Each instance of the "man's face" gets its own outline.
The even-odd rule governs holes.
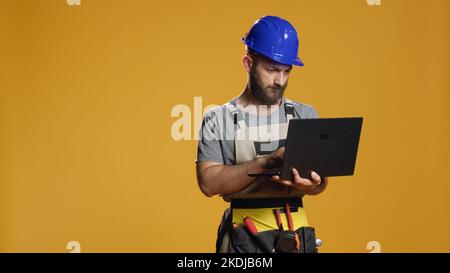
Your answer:
[[[250,70],[249,77],[250,92],[259,100],[261,104],[270,105],[276,105],[282,97],[287,86],[289,74],[293,66],[280,64],[261,56],[253,56],[253,64]]]

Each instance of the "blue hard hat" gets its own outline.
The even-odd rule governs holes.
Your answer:
[[[242,40],[250,49],[271,59],[281,64],[303,66],[303,62],[297,57],[299,44],[297,32],[293,26],[286,20],[276,16],[264,16],[256,21],[250,30]]]

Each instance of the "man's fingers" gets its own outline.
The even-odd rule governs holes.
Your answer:
[[[314,184],[319,185],[321,182],[321,178],[316,172],[312,171],[311,173],[311,177]]]
[[[284,158],[285,148],[286,147],[283,147],[279,148],[279,149],[275,151],[275,157],[282,160]]]
[[[278,175],[271,176],[271,180],[280,184],[287,186],[293,186],[302,189],[310,189],[320,184],[321,183],[321,179],[319,175],[316,172],[312,171],[311,174],[311,181],[310,179],[302,178],[299,173],[295,168],[292,168],[292,174],[293,176],[292,181],[280,179],[282,178]]]
[[[300,175],[298,171],[294,168],[292,168],[292,173],[295,180],[295,181],[299,181],[299,180],[303,179]]]
[[[288,186],[294,186],[295,184],[296,183],[292,181],[286,180],[281,179],[280,176],[276,175],[275,175],[273,176],[272,176],[271,180],[280,184]]]
[[[277,175],[273,176],[272,176],[271,180],[275,182],[279,183],[283,185],[290,186],[294,185],[293,184],[292,182],[288,180],[284,180],[280,179],[281,178]]]
[[[276,181],[279,183],[286,186],[292,186],[295,185],[291,182],[293,181],[285,180],[278,180],[280,181]]]
[[[312,181],[308,179],[302,178],[299,173],[295,168],[292,168],[293,179],[295,183],[301,186],[304,186],[309,187],[313,185],[314,185]]]

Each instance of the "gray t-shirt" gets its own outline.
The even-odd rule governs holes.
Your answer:
[[[225,104],[211,109],[204,115],[199,137],[196,163],[199,162],[216,162],[228,165],[236,165],[234,139],[234,119],[232,113],[226,109]],[[250,127],[254,127],[262,124],[267,125],[286,122],[286,116],[284,106],[285,100],[283,97],[282,103],[278,110],[269,115],[257,115],[241,111],[244,115],[246,126]],[[318,114],[312,106],[299,102],[291,101],[294,107],[294,119],[318,118]],[[273,146],[273,150],[261,149],[260,143],[255,142],[255,149],[258,155],[271,153],[280,147],[284,146],[285,140],[280,140]],[[229,101],[240,109],[242,109],[240,105],[236,103],[236,97]],[[271,147],[266,143],[264,147]]]

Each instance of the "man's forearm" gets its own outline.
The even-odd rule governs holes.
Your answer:
[[[259,173],[266,170],[267,162],[267,156],[259,157],[253,160],[243,163],[235,165],[214,165],[204,168],[198,178],[201,189],[204,194],[208,196],[212,196],[218,194],[228,194],[238,192],[248,186],[255,178],[248,176],[248,173]],[[199,168],[198,164],[196,168]]]

